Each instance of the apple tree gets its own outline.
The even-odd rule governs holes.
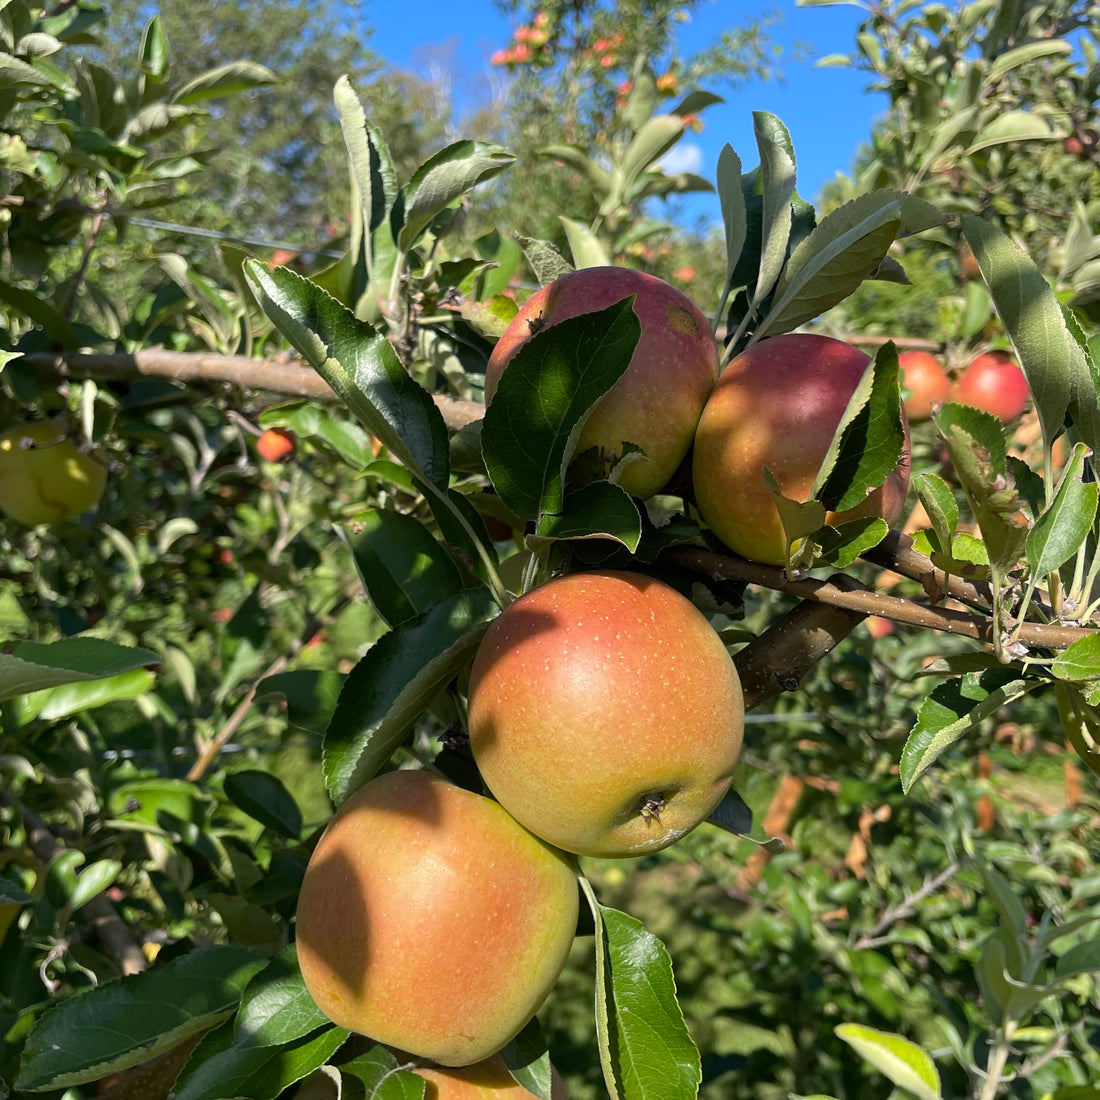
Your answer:
[[[308,275],[241,257],[239,314],[270,344],[283,339],[319,387],[260,416],[261,427],[293,432],[297,451],[255,468],[238,449],[240,421],[161,392],[133,394],[72,382],[68,411],[119,463],[100,508],[123,527],[76,516],[54,530],[4,524],[20,595],[3,608],[18,637],[0,653],[0,1021],[0,1090],[12,1096],[424,1097],[426,1058],[444,1075],[492,1053],[530,1096],[553,1097],[555,1063],[580,1034],[599,1093],[571,1072],[569,1089],[623,1099],[861,1094],[887,1085],[920,1097],[1006,1095],[1030,1082],[1060,1100],[1095,1095],[1099,895],[1088,813],[1026,826],[1032,849],[974,830],[956,787],[967,745],[983,743],[995,715],[1015,714],[1073,753],[1092,791],[1100,768],[1096,450],[1100,435],[1094,320],[1080,302],[1062,303],[1030,256],[989,220],[893,187],[873,187],[823,215],[797,194],[793,141],[774,114],[755,113],[756,150],[723,149],[715,181],[723,218],[724,267],[712,318],[667,309],[665,327],[714,334],[716,393],[776,341],[805,350],[808,325],[872,282],[904,280],[896,242],[952,230],[964,239],[1027,379],[1042,443],[1034,463],[1011,454],[999,419],[948,401],[921,427],[905,425],[895,344],[862,359],[801,489],[790,489],[776,449],[764,451],[758,476],[779,527],[779,555],[737,556],[717,531],[759,521],[732,487],[703,504],[695,488],[712,472],[687,461],[644,498],[624,475],[658,444],[630,436],[579,442],[648,339],[645,285],[597,308],[556,317],[554,288],[600,271],[579,235],[568,253],[529,235],[471,249],[457,230],[465,197],[512,168],[513,153],[491,141],[459,140],[402,175],[349,80],[339,80],[334,95],[352,181],[350,249],[331,268]],[[720,674],[739,686],[719,724],[745,745],[731,783],[727,760],[706,823],[646,857],[598,859],[562,833],[550,844],[497,772],[495,706],[518,693],[520,728],[536,727],[534,758],[518,764],[525,789],[581,784],[570,769],[595,743],[613,793],[650,767],[699,715],[698,678],[712,689]],[[808,786],[857,818],[841,877],[798,855],[836,842],[807,826],[787,851],[779,805]],[[56,386],[34,375],[36,342],[56,325],[56,307],[28,315],[1,377],[6,412]],[[661,886],[721,899],[659,938],[633,911],[669,915],[629,886],[659,867]],[[550,763],[537,748],[566,724],[564,685],[619,731]],[[900,467],[929,518],[916,541],[864,504]],[[625,807],[631,825],[657,830],[678,792],[669,783]],[[736,960],[739,975],[707,1001],[702,945]],[[761,820],[753,818],[760,776],[801,756],[811,765],[783,776]],[[610,667],[633,666],[643,650],[649,662],[609,718]],[[868,615],[910,633],[910,649],[867,645]],[[515,325],[523,347],[488,390],[489,359]],[[627,584],[631,619],[615,623],[612,596],[590,597],[605,576]],[[539,809],[584,829],[595,806],[551,799]],[[681,609],[673,626],[635,610],[639,592]],[[664,716],[653,736],[630,743],[656,689]],[[537,315],[519,311],[523,274],[549,291]],[[803,368],[782,391],[752,397],[793,411]],[[467,1011],[461,996],[499,965],[502,978]],[[567,639],[524,663],[527,641],[552,638],[559,623]],[[868,856],[887,828],[896,868]],[[871,716],[905,724],[904,738],[880,736]],[[375,957],[399,964],[375,990]],[[568,958],[588,961],[586,996]],[[859,717],[860,733],[846,742],[844,716]]]

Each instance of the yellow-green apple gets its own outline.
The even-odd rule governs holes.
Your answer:
[[[582,855],[622,858],[662,849],[692,829],[712,811],[728,789],[742,742],[744,711],[739,677],[721,640],[705,616],[689,600],[665,584],[639,574],[611,571],[574,574],[554,579],[517,599],[491,624],[474,658],[468,694],[470,747],[488,788],[519,821],[551,844]]]
[[[534,1094],[515,1081],[509,1072],[502,1057],[497,1056],[472,1066],[461,1068],[420,1067],[412,1070],[427,1082],[424,1100],[534,1100]],[[554,1069],[551,1100],[567,1100],[565,1087],[558,1073]]]
[[[541,1006],[566,960],[575,931],[578,909],[578,886],[573,862],[525,830],[495,801],[456,786],[428,772],[403,770],[373,778],[346,800],[324,832],[309,861],[300,892],[296,916],[297,952],[303,978],[316,1003],[333,1022],[409,1053],[450,1067],[484,1061],[513,1039]]]
[[[634,496],[649,497],[667,483],[689,450],[699,416],[718,376],[717,349],[708,321],[694,303],[680,291],[654,276],[628,268],[594,267],[568,273],[532,295],[514,317],[493,350],[486,369],[485,402],[492,402],[501,375],[520,350],[537,331],[579,315],[604,309],[631,295],[635,295],[634,311],[640,323],[640,337],[627,370],[590,413],[578,438],[577,453],[597,447],[604,470],[612,467],[628,442],[643,448],[646,458],[632,460],[623,467],[618,483]]]
[[[935,405],[950,400],[951,383],[937,358],[928,352],[919,350],[901,352],[898,356],[902,387],[909,392],[902,400],[910,422],[929,419]]]
[[[817,334],[784,334],[753,345],[729,362],[701,417],[694,444],[693,480],[696,503],[703,519],[725,545],[738,554],[753,561],[779,565],[787,562],[785,532],[763,471],[769,469],[784,497],[800,501],[808,500],[815,480],[848,404],[870,362],[868,355],[844,342]],[[881,516],[891,523],[900,515],[908,485],[908,426],[900,462],[884,483],[855,508],[840,514],[829,512],[825,521],[830,524],[864,516]]]
[[[60,426],[50,421],[15,425],[0,434],[0,511],[27,526],[57,523],[80,515],[98,502],[104,492],[107,476],[106,467],[92,456],[81,451]]]
[[[1029,392],[1025,376],[1014,358],[1006,351],[992,350],[978,355],[970,362],[954,385],[952,400],[996,415],[1005,423],[1011,422],[1022,413],[1029,399]]]

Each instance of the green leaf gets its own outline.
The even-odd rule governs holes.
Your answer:
[[[469,140],[464,140],[449,145],[432,156],[416,170],[405,189],[404,198],[404,220],[398,236],[398,247],[403,251],[409,250],[417,241],[434,217],[479,183],[491,178],[512,164],[515,156],[496,144]]]
[[[908,793],[917,779],[929,768],[942,752],[1002,706],[1024,695],[1035,684],[1019,678],[1014,669],[995,668],[948,681],[938,686],[920,706],[916,722],[903,749],[900,764],[900,774],[904,793]]]
[[[227,797],[242,811],[281,837],[296,838],[300,836],[302,828],[301,812],[293,796],[276,776],[262,771],[250,769],[229,773],[224,780],[224,790]]]
[[[265,66],[251,61],[241,60],[228,63],[201,74],[180,88],[172,97],[172,103],[193,104],[279,82],[277,74]]]
[[[1058,958],[1055,968],[1055,973],[1060,981],[1080,974],[1100,972],[1100,938],[1074,944]]]
[[[1002,112],[980,130],[965,152],[964,156],[970,156],[979,151],[993,146],[1012,142],[1042,140],[1061,140],[1065,134],[1052,128],[1049,121],[1029,111],[1018,110]]]
[[[945,441],[956,473],[969,501],[986,547],[990,565],[1000,582],[1017,563],[1024,551],[1027,529],[1018,524],[1016,514],[1024,504],[1008,468],[1003,425],[996,416],[962,405],[946,403],[932,415]]]
[[[387,337],[353,314],[314,283],[281,266],[271,271],[252,259],[245,264],[245,272],[261,306],[275,324],[342,399],[366,428],[420,481],[446,494],[449,476],[448,433],[440,413],[429,393],[408,375]]]
[[[1083,440],[1095,453],[1100,453],[1100,420],[1096,412],[1096,394],[1083,349],[1068,329],[1056,296],[1031,258],[1001,231],[973,215],[962,215],[963,233],[975,256],[999,314],[1015,348],[1037,410],[1044,440],[1050,443],[1060,431],[1068,408]]]
[[[614,1007],[610,1045],[625,1100],[695,1100],[702,1077],[699,1053],[688,1032],[676,996],[671,960],[662,943],[631,916],[604,906],[600,907],[611,999]]]
[[[574,265],[578,269],[609,266],[611,262],[605,247],[589,228],[578,222],[563,216],[558,217],[565,231]]]
[[[274,1046],[258,1046],[234,1033],[232,1025],[227,1023],[201,1039],[175,1083],[172,1094],[173,1100],[223,1100],[228,1097],[247,1097],[251,1100],[274,1100],[291,1085],[327,1063],[348,1038],[349,1032],[334,1026],[292,1042]]]
[[[1059,56],[1064,57],[1072,53],[1073,48],[1070,42],[1061,38],[1055,38],[1029,42],[999,54],[991,62],[988,77],[990,81],[999,81],[1011,70],[1038,60]]]
[[[825,217],[793,251],[776,286],[771,309],[756,330],[755,338],[787,332],[822,313],[847,297],[877,269],[901,229],[901,196],[894,192],[880,191],[856,198]]]
[[[141,69],[146,75],[158,81],[163,80],[168,67],[169,49],[161,18],[158,14],[152,18],[144,29],[140,46]]]
[[[975,969],[990,1016],[997,1022],[1007,1017],[1019,1020],[1056,991],[1054,986],[1023,982],[1012,976],[1007,960],[1009,947],[1018,955],[1019,948],[1014,936],[1006,930],[1000,930],[987,938],[982,947],[982,951]]]
[[[372,281],[380,295],[392,277],[398,256],[390,217],[401,195],[396,170],[383,136],[366,117],[347,75],[341,75],[334,88],[334,100],[348,157],[353,194],[353,208],[346,273],[348,301],[356,302],[367,289],[362,280],[362,269],[365,262],[368,283]]]
[[[340,1065],[340,1072],[361,1082],[365,1087],[367,1100],[424,1100],[427,1083],[424,1078],[402,1069],[401,1065],[388,1049],[378,1045],[361,1055]]]
[[[931,473],[922,473],[914,481],[914,489],[929,518],[940,550],[949,551],[958,525],[959,513],[958,503],[949,485],[941,476]]]
[[[323,765],[329,793],[337,805],[377,772],[403,740],[418,717],[472,655],[488,623],[499,610],[487,589],[468,589],[382,635],[349,674],[324,740]]]
[[[851,1046],[857,1053],[895,1085],[908,1091],[921,1100],[939,1100],[941,1093],[940,1077],[932,1059],[922,1048],[901,1036],[857,1024],[840,1024],[834,1030],[836,1035]]]
[[[612,195],[617,206],[621,195],[626,193],[635,179],[662,156],[682,138],[684,131],[683,119],[674,115],[657,115],[645,122],[633,137],[624,154],[621,163],[622,185],[618,195]],[[605,215],[612,213],[613,209],[605,209],[600,210]]]
[[[503,373],[483,421],[482,442],[486,466],[499,496],[516,516],[529,520],[545,512],[557,515],[563,510],[565,472],[588,414],[627,369],[640,333],[632,296],[602,311],[571,318],[542,329],[523,345]]]
[[[628,493],[619,486],[607,481],[598,481],[573,491],[566,496],[562,512],[555,515],[545,513],[540,517],[533,540],[536,544],[543,540],[611,538],[621,543],[632,553],[636,551],[642,535],[642,520],[637,506]]]
[[[357,570],[365,591],[383,619],[392,626],[429,610],[437,603],[458,593],[463,587],[462,577],[454,560],[420,518],[388,509],[376,509],[357,518],[354,533],[346,529],[340,530],[352,552]]]
[[[105,890],[116,880],[122,869],[122,864],[116,860],[104,859],[95,862],[82,869],[76,877],[75,884],[67,900],[69,907],[74,910],[78,909]]]
[[[10,654],[0,654],[0,700],[58,686],[107,678],[161,663],[161,657],[147,649],[123,646],[103,639],[76,636],[49,643],[22,642],[13,646]]]
[[[891,341],[881,348],[851,397],[817,477],[812,497],[823,501],[830,510],[842,512],[855,507],[864,501],[868,493],[883,484],[897,466],[906,439],[902,420],[897,350]]]
[[[144,669],[137,669],[110,677],[68,684],[32,693],[18,699],[14,706],[14,718],[21,726],[32,720],[56,721],[95,707],[118,701],[134,699],[147,693],[155,683],[155,673]]]
[[[1070,646],[1055,657],[1051,670],[1052,674],[1060,680],[1071,681],[1086,681],[1100,678],[1100,632],[1091,632],[1074,641]]]
[[[235,1021],[235,1045],[239,1047],[280,1045],[300,1039],[327,1025],[329,1021],[317,1006],[305,985],[298,965],[295,945],[291,944],[278,953],[246,986]]]
[[[775,285],[785,261],[791,233],[793,214],[791,202],[796,184],[795,155],[789,132],[777,117],[767,112],[755,111],[753,115],[754,130],[761,159],[760,163],[763,191],[760,265],[755,282],[752,310],[765,299]]]
[[[612,189],[612,178],[610,173],[597,161],[588,155],[584,149],[575,145],[560,143],[555,143],[540,147],[537,151],[538,157],[559,161],[577,170],[587,176],[595,198],[601,203]]]
[[[31,1031],[22,1056],[17,1087],[31,1091],[64,1088],[101,1079],[105,1075],[146,1061],[224,1018],[235,1007],[246,984],[263,964],[252,952],[237,946],[200,947],[154,970],[109,982],[60,1002],[40,1017]]]
[[[267,677],[260,681],[255,699],[259,701],[272,696],[281,696],[287,703],[286,718],[291,725],[315,732],[323,732],[330,720],[345,678],[343,674],[330,670],[299,669]]]
[[[1056,570],[1076,553],[1090,533],[1096,514],[1100,487],[1094,482],[1082,483],[1081,476],[1085,459],[1089,452],[1085,444],[1077,444],[1063,473],[1054,500],[1037,518],[1026,539],[1026,553],[1031,570],[1030,587]]]
[[[499,1052],[514,1080],[541,1100],[552,1100],[553,1074],[549,1052],[537,1015],[522,1029],[518,1036]]]
[[[525,258],[540,287],[548,285],[561,276],[575,269],[550,242],[538,239],[519,236],[517,240],[521,247]]]
[[[729,143],[723,146],[718,159],[716,178],[724,229],[726,252],[726,268],[725,289],[719,304],[719,311],[724,306],[725,300],[732,288],[733,276],[746,241],[748,229],[746,203],[741,183],[742,167],[740,159]]]
[[[19,906],[36,903],[38,899],[33,895],[22,889],[17,884],[6,878],[0,877],[0,905],[15,905]]]

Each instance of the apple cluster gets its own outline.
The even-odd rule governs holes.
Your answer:
[[[497,1056],[539,1009],[566,961],[578,921],[578,857],[627,858],[663,849],[701,823],[727,794],[743,741],[744,701],[735,665],[714,626],[685,595],[641,572],[605,570],[565,573],[523,593],[491,621],[473,657],[466,693],[469,749],[487,793],[466,790],[427,770],[391,770],[365,783],[342,805],[314,849],[300,893],[296,934],[301,972],[316,1002],[332,1020],[418,1059],[471,1070],[436,1069],[440,1098],[491,1094],[460,1090],[460,1079],[509,1079]],[[788,334],[761,340],[733,358],[719,378],[718,349],[707,320],[685,295],[657,278],[623,268],[592,268],[569,273],[530,297],[499,340],[486,368],[487,404],[524,346],[547,327],[632,297],[641,332],[628,367],[581,424],[575,452],[589,459],[573,468],[581,477],[610,476],[635,497],[648,498],[691,471],[695,506],[705,526],[732,551],[759,562],[783,564],[789,547],[773,494],[806,501],[846,409],[870,366],[869,356],[841,341],[820,335]],[[829,524],[860,516],[898,517],[908,486],[907,445],[893,473],[852,510],[826,516]]]

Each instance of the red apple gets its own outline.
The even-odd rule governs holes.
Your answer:
[[[365,784],[344,803],[315,847],[303,879],[296,912],[296,943],[303,978],[317,1005],[333,1022],[409,1053],[448,1066],[470,1065],[490,1057],[518,1034],[542,1004],[566,960],[574,936],[578,911],[578,883],[572,862],[525,830],[496,802],[423,771],[402,770],[381,775]]]
[[[872,637],[876,640],[894,633],[895,629],[894,623],[890,619],[874,615],[866,617],[865,626]]]
[[[951,384],[943,368],[935,357],[926,351],[915,350],[903,352],[899,355],[899,366],[902,373],[901,384],[910,394],[902,398],[907,416],[910,422],[929,419],[935,405],[950,400]]]
[[[786,542],[780,516],[763,475],[765,467],[773,473],[784,496],[799,501],[807,500],[844,412],[869,363],[868,355],[841,341],[816,334],[787,334],[760,341],[730,361],[704,410],[695,439],[693,477],[697,507],[706,523],[733,552],[754,561],[779,565],[787,563]],[[903,457],[884,483],[855,508],[841,514],[829,513],[825,522],[832,524],[863,516],[881,516],[891,523],[901,514],[908,485],[908,425]]]
[[[996,415],[1005,423],[1011,422],[1022,413],[1029,400],[1029,392],[1025,376],[1014,358],[1007,352],[996,350],[980,354],[972,360],[953,387],[952,400]]]
[[[646,498],[666,485],[688,451],[701,412],[718,376],[717,348],[707,319],[684,293],[653,276],[627,268],[597,267],[570,272],[534,294],[517,313],[491,353],[486,372],[485,401],[491,402],[501,375],[519,350],[540,329],[579,315],[604,309],[632,294],[636,295],[634,307],[642,332],[627,371],[591,412],[577,444],[577,453],[597,446],[610,469],[626,441],[645,450],[646,457],[624,466],[619,482],[629,493]]]
[[[424,1100],[533,1100],[534,1094],[513,1080],[502,1057],[498,1055],[476,1065],[462,1068],[419,1067],[412,1070],[427,1082]],[[552,1100],[567,1100],[564,1085],[557,1071],[553,1069]]]
[[[284,429],[272,428],[264,431],[257,440],[256,447],[258,452],[265,460],[273,462],[281,462],[294,452],[295,446],[294,434]]]
[[[729,653],[705,616],[685,597],[661,582],[634,573],[607,571],[562,576],[522,595],[491,624],[478,650],[471,670],[468,703],[470,748],[491,793],[524,825],[551,844],[582,855],[620,857],[661,850],[692,829],[714,809],[729,787],[742,741],[744,714],[740,682]]]

